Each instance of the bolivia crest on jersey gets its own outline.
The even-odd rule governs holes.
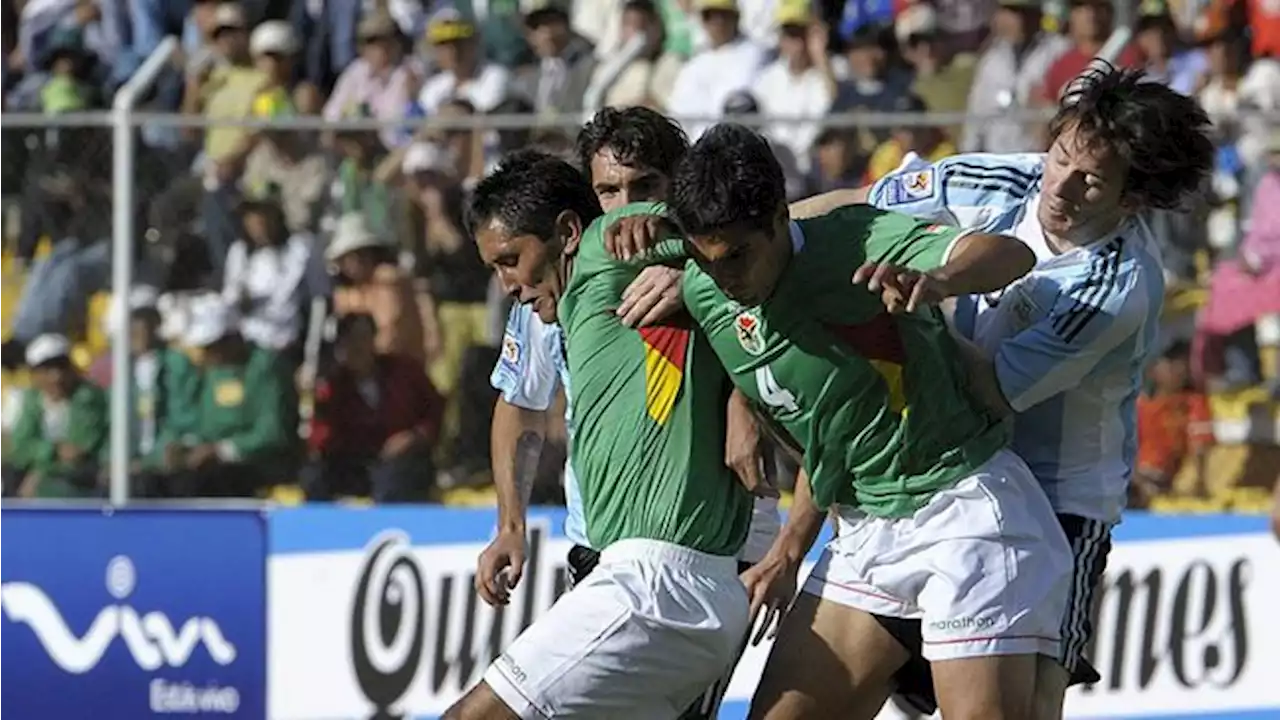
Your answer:
[[[760,320],[751,310],[744,310],[735,317],[735,329],[738,341],[744,350],[751,355],[759,355],[764,351],[765,345]]]

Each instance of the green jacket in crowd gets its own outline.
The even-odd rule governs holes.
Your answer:
[[[135,377],[131,378],[131,391],[134,422],[130,437],[132,445],[131,458],[142,461],[144,469],[160,469],[163,461],[163,449],[168,442],[178,442],[190,433],[196,422],[200,381],[199,371],[186,354],[176,349],[163,348],[157,351],[159,365],[158,374],[150,391],[143,391]],[[154,441],[148,452],[143,452],[144,431],[148,422],[153,423]]]
[[[106,393],[91,382],[82,379],[70,397],[65,437],[58,441],[46,437],[42,395],[38,389],[30,388],[23,393],[21,412],[10,437],[9,450],[3,460],[23,473],[37,473],[41,478],[37,497],[69,497],[90,495],[95,493],[100,458],[108,444],[109,430],[109,406]],[[69,444],[80,451],[80,460],[70,463],[60,460],[58,450],[59,442]]]
[[[297,441],[297,404],[291,375],[277,354],[260,348],[253,348],[245,365],[209,366],[196,370],[196,386],[192,404],[188,405],[181,397],[171,396],[169,405],[170,413],[163,436],[167,439],[159,447],[175,441],[188,446],[201,443],[227,443],[232,447],[239,462],[269,465],[288,461],[295,456]]]

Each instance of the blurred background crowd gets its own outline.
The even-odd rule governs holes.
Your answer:
[[[691,138],[727,116],[757,124],[772,142],[795,197],[873,182],[913,152],[934,160],[958,152],[1043,151],[1045,111],[1123,23],[1133,32],[1114,58],[1200,100],[1215,122],[1219,167],[1197,206],[1157,217],[1168,273],[1165,343],[1141,402],[1134,505],[1170,510],[1263,508],[1280,470],[1280,0],[822,0],[457,0],[3,0],[4,486],[5,496],[92,497],[105,493],[110,383],[132,383],[132,492],[138,496],[490,503],[488,429],[495,394],[488,384],[508,307],[462,228],[461,211],[470,187],[508,151],[531,145],[569,152],[584,115],[605,106],[647,105],[679,119]],[[135,160],[135,279],[126,319],[111,315],[112,138],[101,111],[167,35],[181,39],[140,105]],[[134,377],[113,378],[106,339],[119,322],[129,324]],[[547,453],[537,500],[558,498],[563,428],[558,452]]]

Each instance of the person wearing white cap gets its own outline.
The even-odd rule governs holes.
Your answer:
[[[249,497],[278,478],[288,478],[295,469],[296,403],[291,374],[275,352],[249,345],[239,334],[235,311],[219,300],[197,302],[184,339],[187,345],[200,351],[198,392],[194,398],[176,398],[170,405],[170,421],[162,432],[162,466],[166,473],[164,493],[174,497]],[[188,407],[181,407],[181,400],[193,403]]]
[[[425,362],[427,357],[424,324],[411,278],[398,266],[396,249],[392,244],[373,233],[361,213],[349,213],[339,219],[337,228],[326,252],[326,258],[337,277],[337,286],[334,292],[334,313],[339,316],[359,313],[370,314],[378,325],[377,348],[379,352],[400,354]]]
[[[33,386],[24,392],[20,414],[11,436],[8,450],[3,459],[3,483],[5,496],[42,497],[87,497],[99,493],[98,474],[100,457],[108,438],[108,403],[105,391],[84,379],[71,360],[71,344],[64,335],[46,334],[36,337],[25,349],[25,359],[32,372]]]

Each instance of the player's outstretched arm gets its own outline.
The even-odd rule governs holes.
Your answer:
[[[955,238],[945,256],[947,260],[942,266],[924,271],[894,262],[868,262],[856,270],[852,279],[854,284],[866,284],[868,290],[880,293],[886,308],[891,312],[913,312],[921,305],[938,305],[950,298],[1001,289],[1029,272],[1036,262],[1033,252],[1019,240],[1008,236],[984,233],[964,233]],[[903,244],[915,243],[926,246],[929,241],[908,240]]]
[[[518,582],[522,574],[526,549],[526,513],[545,438],[546,426],[546,411],[526,410],[499,398],[496,403],[491,429],[491,445],[492,469],[498,504],[498,521],[497,536],[480,556],[475,583],[477,592],[489,605],[505,605],[509,599],[509,592]]]

